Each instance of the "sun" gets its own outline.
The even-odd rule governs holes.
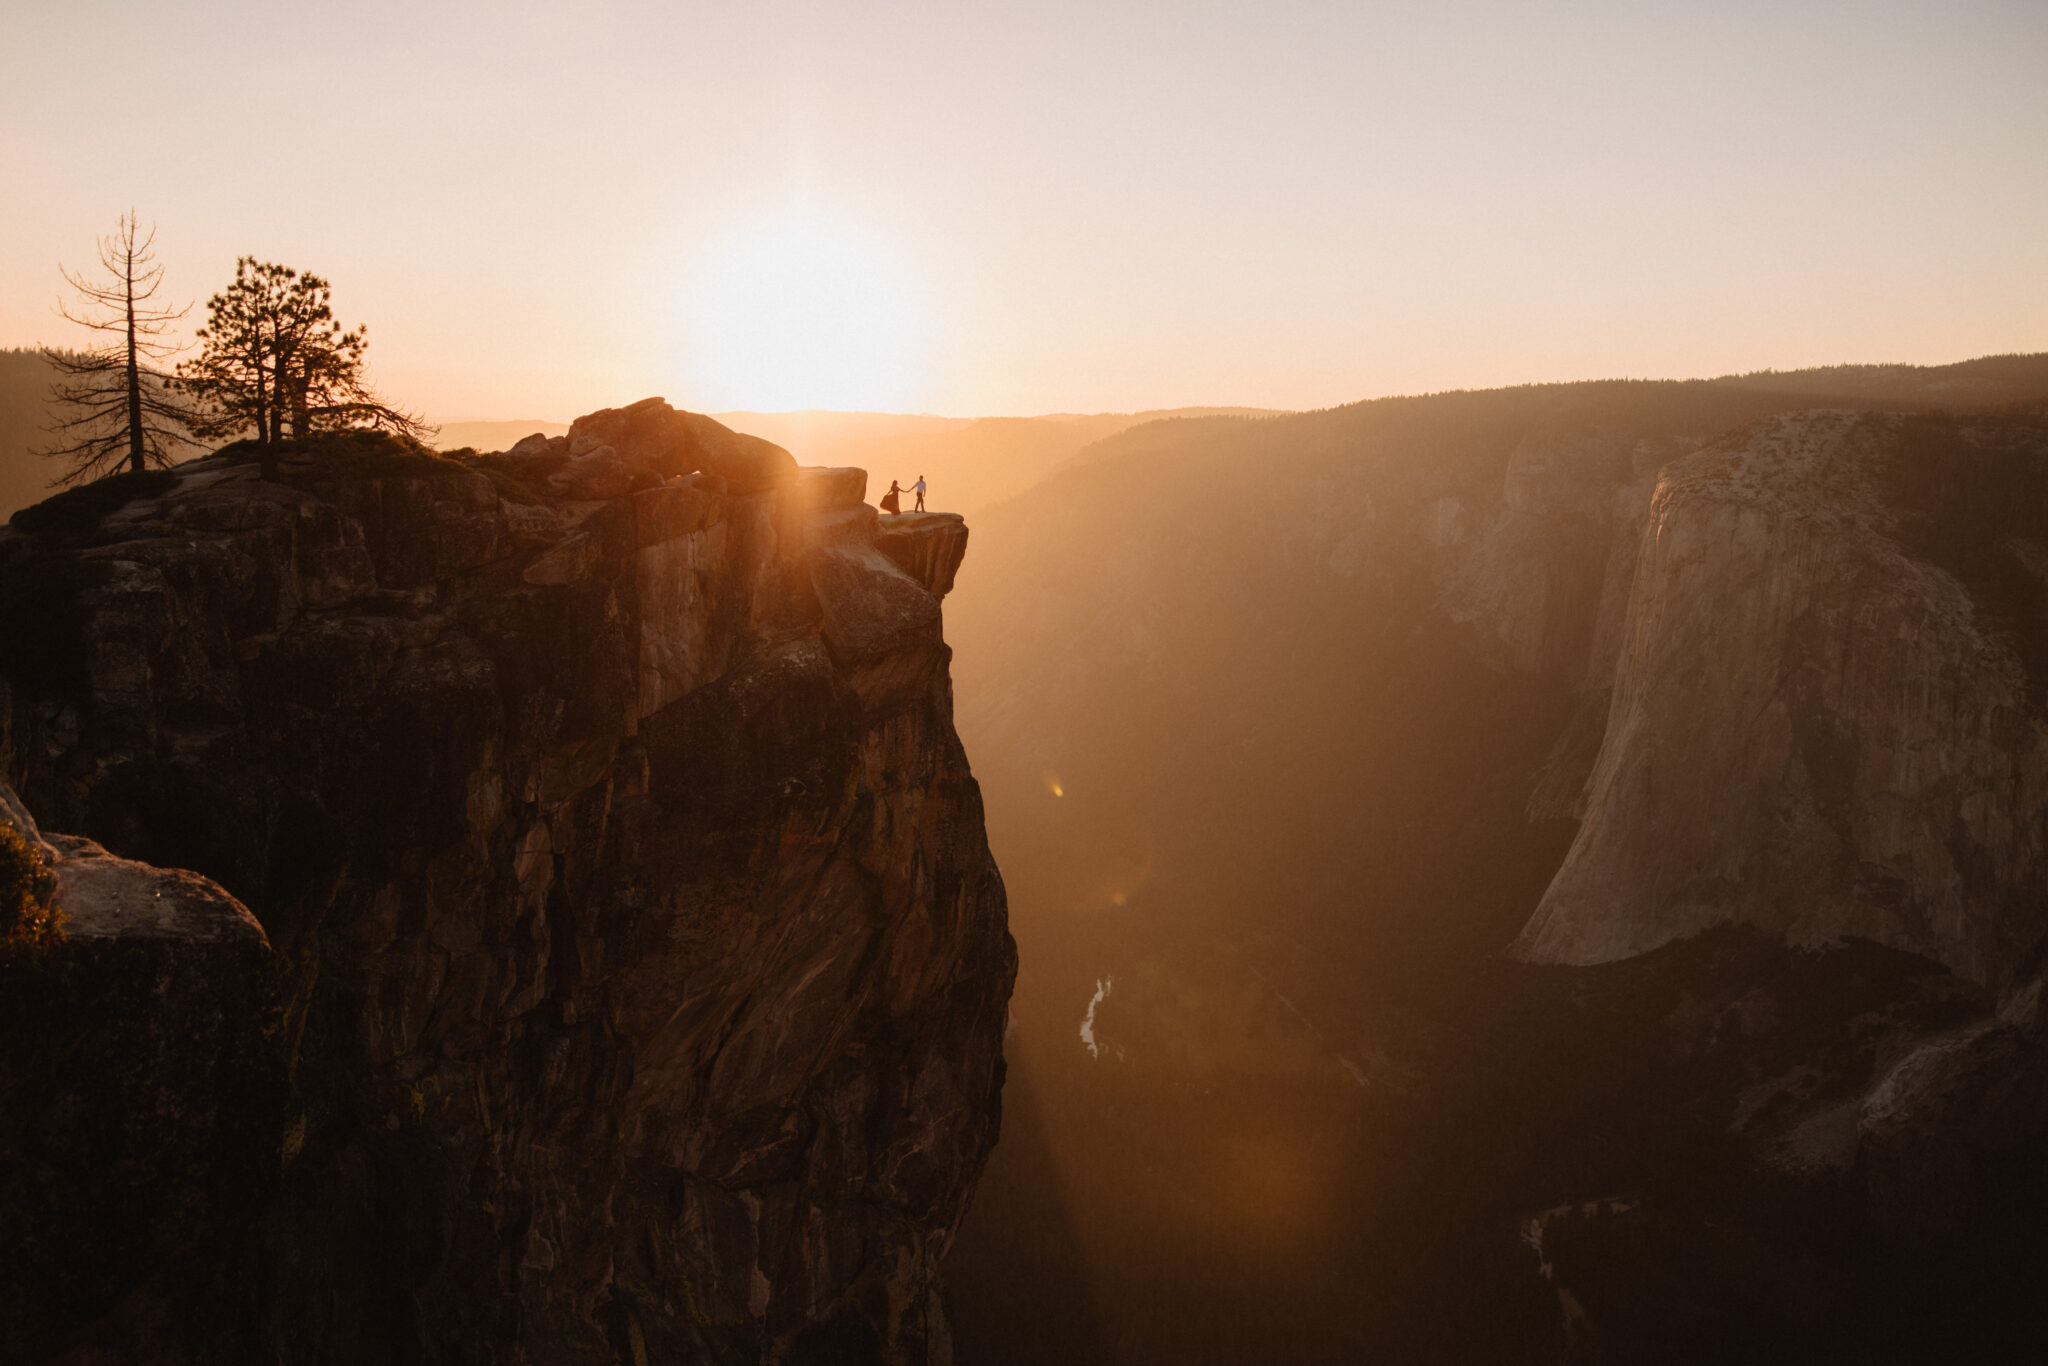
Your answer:
[[[922,390],[927,326],[906,262],[874,238],[842,223],[810,215],[791,215],[736,236],[712,252],[689,285],[685,304],[686,364],[692,390],[713,410],[790,411],[804,409],[875,410],[911,408]]]

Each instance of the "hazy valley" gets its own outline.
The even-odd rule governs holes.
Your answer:
[[[1639,4],[772,5],[198,5],[0,5],[8,206],[0,255],[0,1366],[1625,1366],[2048,1361],[2048,111],[2048,5],[2030,0],[1893,0],[1851,7]]]
[[[650,402],[581,419],[485,455],[310,447],[266,480],[243,452],[77,491],[18,514],[3,538],[8,779],[44,827],[80,939],[136,965],[109,979],[86,958],[16,999],[47,1064],[7,1083],[53,1114],[110,1115],[139,1095],[177,1121],[152,1138],[71,1128],[6,1138],[49,1172],[63,1142],[130,1175],[98,1192],[49,1180],[7,1196],[41,1238],[108,1220],[108,1198],[149,1213],[117,1250],[67,1262],[13,1336],[56,1348],[83,1322],[102,1339],[323,1361],[488,1342],[508,1360],[557,1360],[555,1345],[676,1360],[1100,1361],[1699,1360],[1847,1353],[1870,1361],[2027,1351],[2048,1333],[2038,1310],[2048,1078],[2039,1027],[2048,564],[2048,358],[1449,393],[1298,414],[991,420],[728,414],[754,434]],[[74,839],[211,877],[235,899],[179,882],[176,933],[122,929],[118,879],[162,876]],[[213,1023],[145,1070],[80,1081],[147,1032],[202,1015]],[[876,518],[877,470],[931,480],[935,517]],[[187,1303],[166,1323],[139,1314],[137,1294]],[[61,1039],[89,1000],[103,1027]]]
[[[1021,952],[1005,1135],[953,1263],[966,1341],[1008,1342],[994,1360],[1702,1359],[1846,1349],[1875,1360],[2034,1343],[2044,1075],[2035,1022],[2042,943],[2031,774],[2042,725],[2029,660],[2048,630],[2038,570],[2048,363],[2016,357],[1933,370],[1863,368],[1680,384],[1571,385],[1393,400],[1264,421],[1182,423],[1132,430],[975,522],[975,554],[948,609],[961,730],[984,786]],[[1028,1349],[1019,1324],[1059,1321]]]

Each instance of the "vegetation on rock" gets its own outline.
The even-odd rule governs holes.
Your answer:
[[[219,449],[217,456],[231,461],[262,460],[291,475],[285,467],[309,468],[318,476],[362,477],[443,473],[457,467],[457,461],[438,453],[409,434],[359,427],[315,432],[270,443],[253,438],[236,441]]]
[[[61,912],[47,902],[40,888],[48,868],[40,851],[11,826],[0,824],[0,964],[10,963],[23,954],[38,951],[61,937]]]
[[[233,437],[253,430],[257,444],[265,447],[331,430],[366,426],[420,438],[431,431],[418,417],[389,406],[369,386],[365,372],[367,343],[365,327],[344,331],[331,310],[331,285],[317,275],[245,257],[239,259],[234,283],[208,300],[208,323],[196,333],[204,346],[200,356],[179,366],[179,380],[204,406],[194,430],[213,438]]]
[[[32,534],[48,535],[87,531],[95,528],[108,516],[137,498],[158,496],[170,490],[178,482],[178,475],[168,469],[124,471],[82,486],[71,488],[13,514],[10,524]]]

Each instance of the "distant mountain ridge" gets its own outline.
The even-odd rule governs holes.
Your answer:
[[[876,497],[893,477],[907,483],[922,473],[932,488],[932,506],[970,513],[1024,491],[1094,444],[1163,421],[1289,417],[1287,411],[1243,406],[1193,406],[1122,413],[1057,413],[1020,417],[971,417],[817,410],[782,413],[732,412],[711,415],[727,426],[781,444],[806,465],[856,465],[870,471]],[[1940,366],[1853,364],[1788,371],[1761,371],[1679,383],[1802,396],[1854,406],[1962,405],[1987,408],[2026,401],[2048,387],[2048,353],[1991,356]],[[0,350],[0,518],[49,494],[50,475],[34,454],[46,421],[49,368],[34,348]],[[535,431],[552,437],[567,432],[567,423],[545,418],[503,419],[461,416],[441,420],[438,449],[504,450]],[[1520,386],[1570,391],[1573,385]]]
[[[779,413],[736,411],[711,414],[732,429],[763,437],[791,451],[802,464],[862,467],[871,474],[872,492],[878,497],[892,477],[907,484],[922,474],[931,486],[933,506],[969,514],[1024,491],[1095,444],[1161,421],[1276,418],[1294,415],[1287,410],[1240,406],[1195,406],[1121,413],[1056,413],[1027,416],[952,417],[939,415],[807,410]],[[1589,385],[1670,383],[1812,398],[1817,405],[1991,408],[2034,400],[2048,387],[2048,353],[1989,356],[1945,365],[1850,364],[1785,371],[1767,370],[1690,380],[1593,381],[1515,386],[1500,392],[1534,389],[1568,392]],[[567,431],[565,424],[542,420],[455,419],[442,423],[439,448],[504,449],[535,431],[551,436]],[[1360,400],[1360,404],[1396,402],[1413,396]],[[1343,411],[1361,406],[1354,402],[1323,411]]]
[[[453,451],[467,448],[485,452],[506,450],[527,436],[537,433],[551,437],[567,434],[569,424],[539,419],[481,419],[461,418],[436,421],[438,433],[432,444],[441,451]]]
[[[10,516],[18,508],[40,502],[56,491],[56,481],[68,468],[63,462],[44,459],[38,452],[51,443],[49,389],[58,376],[38,348],[0,349],[0,520]],[[181,459],[198,454],[203,448],[193,445],[175,457]]]
[[[1879,402],[1887,405],[1921,403],[1942,406],[1966,405],[1972,407],[2037,402],[2048,381],[2048,353],[1994,355],[1940,366],[1919,366],[1904,364],[1849,364],[1790,371],[1767,370],[1717,378],[1714,383],[1730,387],[1795,394],[1819,394]]]
[[[33,452],[46,441],[47,391],[56,374],[37,349],[0,349],[0,517],[50,495],[49,483],[55,471]]]
[[[1980,412],[2048,405],[2048,355],[1990,357],[1941,367],[1852,366],[1685,381],[1598,381],[1370,400],[1323,411],[1257,420],[1223,417],[1132,425],[1089,447],[1081,459],[976,523],[977,565],[950,606],[963,723],[994,806],[1037,790],[1040,770],[1072,750],[1092,765],[1144,735],[1160,749],[1130,772],[1164,774],[1178,735],[1229,732],[1262,745],[1296,743],[1275,732],[1271,701],[1305,688],[1295,669],[1279,669],[1267,692],[1250,685],[1281,626],[1305,632],[1293,648],[1338,651],[1325,630],[1399,571],[1364,525],[1397,501],[1428,525],[1404,530],[1443,547],[1477,535],[1506,502],[1527,497],[1542,515],[1564,515],[1543,482],[1566,446],[1588,440],[1646,478],[1665,460],[1757,419],[1809,407],[1913,412],[1946,395],[1945,408]],[[1547,584],[1527,574],[1497,586],[1548,604],[1515,614],[1483,597],[1476,571],[1445,588],[1464,615],[1515,615],[1492,649],[1507,668],[1550,674],[1584,650],[1604,568],[1560,565]],[[1202,805],[1210,814],[1265,822],[1255,773],[1234,771],[1202,782],[1162,779],[1161,800]],[[1332,714],[1296,757],[1318,771],[1331,764],[1333,737],[1356,729],[1355,687],[1298,699]],[[1171,696],[1198,709],[1170,719],[1145,675],[1180,674]],[[1226,819],[1184,851],[1198,863],[1225,850]],[[1193,583],[1207,584],[1198,615],[1177,608],[1171,595]],[[1267,835],[1276,847],[1319,825],[1282,819]],[[1080,705],[1086,688],[1126,709],[1117,719]],[[1112,799],[1100,819],[1114,825],[1145,804]],[[1457,469],[1472,487],[1423,498]],[[1413,803],[1397,801],[1384,817],[1395,826],[1414,820]],[[1511,455],[1533,433],[1543,437],[1525,452],[1506,487]],[[1178,649],[1205,663],[1186,675],[1171,662]],[[1602,472],[1580,516],[1614,516],[1596,505]],[[1288,865],[1305,872],[1320,861],[1304,847]],[[1311,592],[1333,595],[1320,614],[1301,605]],[[1071,792],[1043,817],[1091,802]],[[1364,654],[1351,662],[1371,676],[1387,665]],[[1643,507],[1630,504],[1626,537],[1633,538]],[[1294,888],[1301,899],[1330,892],[1323,884]],[[1029,883],[1029,863],[1014,860],[1010,875]],[[1079,873],[1079,861],[1066,857],[1059,879]],[[1165,824],[1192,833],[1204,822],[1190,819]],[[1008,826],[1013,836],[1036,825],[1037,817]],[[1343,763],[1344,774],[1364,773],[1373,765]],[[1335,849],[1352,840],[1329,831]]]

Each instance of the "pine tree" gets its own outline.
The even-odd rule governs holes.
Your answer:
[[[140,238],[133,211],[121,216],[115,233],[98,241],[99,262],[110,278],[93,282],[60,267],[60,272],[82,302],[77,308],[60,302],[57,311],[68,320],[114,339],[78,352],[43,348],[42,355],[60,373],[49,394],[58,416],[48,430],[59,444],[40,453],[69,463],[69,469],[52,482],[66,485],[126,470],[170,466],[182,447],[189,445],[194,413],[179,397],[159,363],[180,349],[158,340],[167,326],[190,311],[153,305],[164,275],[152,252],[155,230]]]
[[[194,430],[213,439],[250,435],[265,449],[318,431],[371,426],[419,438],[433,431],[412,414],[388,406],[371,390],[365,378],[366,328],[343,330],[331,309],[331,285],[319,276],[247,257],[239,258],[234,283],[208,300],[208,322],[197,331],[203,354],[179,366],[179,383],[197,398],[204,410]]]

